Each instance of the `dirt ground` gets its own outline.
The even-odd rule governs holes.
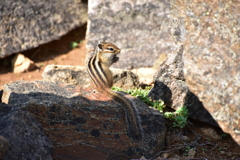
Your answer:
[[[240,160],[240,146],[236,144],[236,142],[232,139],[230,135],[224,133],[220,128],[200,122],[195,120],[189,119],[186,127],[182,129],[178,128],[172,128],[171,123],[167,123],[168,132],[166,138],[166,145],[163,151],[159,152],[158,156],[153,157],[161,159],[168,157],[167,159],[176,160],[182,159],[187,160]]]
[[[188,124],[184,129],[174,128],[171,127],[171,122],[167,122],[168,130],[166,141],[166,145],[163,151],[159,151],[159,154],[151,158],[156,159],[164,159],[162,158],[171,159],[191,159],[214,160],[212,159],[225,160],[240,159],[240,146],[237,145],[231,137],[231,136],[222,132],[220,128],[196,121],[190,120]],[[29,81],[42,79],[41,76],[43,71],[46,66],[51,64],[60,65],[78,65],[83,66],[85,61],[86,48],[85,47],[86,41],[85,43],[86,24],[85,26],[75,29],[64,36],[62,38],[40,46],[34,49],[29,50],[21,53],[29,58],[34,61],[38,68],[33,71],[19,74],[15,74],[11,72],[11,60],[13,56],[8,57],[0,60],[0,90],[2,90],[4,84],[20,80],[25,80]],[[80,42],[78,47],[74,49],[71,48],[71,42]]]

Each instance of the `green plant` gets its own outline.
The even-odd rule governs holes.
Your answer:
[[[163,101],[152,100],[149,96],[148,98],[148,94],[150,90],[150,88],[149,87],[145,89],[132,89],[124,90],[118,87],[112,87],[112,90],[118,91],[122,91],[127,93],[131,95],[140,99],[140,100],[148,105],[153,107],[157,109],[161,112],[163,112],[163,111],[164,106],[165,108],[164,103]]]
[[[45,64],[41,63],[37,66],[39,67],[43,67],[44,65]]]
[[[211,141],[209,140],[211,139],[206,137],[206,140]]]
[[[174,112],[165,112],[164,115],[165,117],[170,119],[174,121],[173,124],[174,127],[184,128],[187,123],[188,114],[188,110],[186,106],[183,106],[181,107]]]
[[[206,152],[208,150],[206,148],[202,148],[203,152]]]
[[[186,152],[187,152],[192,148],[190,146],[186,146],[185,151]]]
[[[76,48],[80,45],[78,44],[84,42],[82,41],[73,41],[73,43],[72,41],[70,45],[72,49],[75,48]]]
[[[157,109],[161,112],[163,113],[163,109],[165,108],[164,102],[160,100],[161,101],[156,100],[152,100],[149,96],[148,98],[149,89],[151,88],[141,89],[132,89],[124,90],[118,87],[112,87],[112,90],[119,91],[123,91],[127,93],[140,99],[140,100],[148,105],[153,107]],[[173,123],[173,127],[177,127],[184,128],[187,123],[188,113],[187,107],[186,106],[182,106],[184,107],[181,107],[174,112],[165,112],[163,116],[174,121]]]
[[[78,47],[78,43],[76,42],[71,42],[71,48],[77,48]]]
[[[190,146],[186,146],[185,151],[184,149],[185,153],[186,154],[183,154],[187,156],[189,151],[191,148]]]
[[[223,138],[227,136],[226,132],[225,134],[224,132],[221,136],[221,138]]]
[[[196,150],[196,148],[192,148],[191,146],[186,146],[185,150],[183,151],[185,151],[184,155],[187,156],[189,156],[189,151],[192,150]]]

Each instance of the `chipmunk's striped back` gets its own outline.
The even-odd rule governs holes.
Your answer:
[[[132,139],[136,141],[141,140],[142,136],[142,129],[140,123],[140,119],[138,115],[137,110],[130,100],[126,98],[122,95],[116,92],[112,92],[114,91],[110,90],[113,84],[113,79],[112,74],[109,68],[112,64],[118,61],[118,57],[116,56],[120,53],[120,49],[116,46],[114,44],[102,42],[103,43],[99,43],[97,47],[93,56],[88,60],[87,69],[87,70],[92,81],[97,90],[103,93],[104,93],[113,99],[121,103],[124,107],[127,124],[128,134]]]

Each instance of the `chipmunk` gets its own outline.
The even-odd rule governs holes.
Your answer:
[[[131,101],[119,93],[115,92],[110,89],[112,87],[113,83],[113,78],[112,73],[109,68],[112,64],[117,62],[120,59],[117,56],[121,51],[117,46],[111,43],[103,42],[99,42],[99,43],[96,48],[94,55],[88,60],[87,66],[87,70],[92,82],[98,91],[103,93],[110,97],[111,98],[121,103],[124,107],[126,120],[127,124],[128,136],[132,138],[134,141],[138,141],[142,139],[142,128],[140,124],[140,118],[138,115],[137,109],[136,108]]]

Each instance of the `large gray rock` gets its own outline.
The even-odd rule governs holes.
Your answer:
[[[203,2],[201,1],[197,2],[193,1],[192,2],[186,1],[172,1],[173,9],[173,16],[177,19],[182,20],[182,26],[184,26],[184,32],[179,32],[184,38],[183,44],[184,48],[183,56],[184,68],[184,74],[186,82],[190,89],[202,102],[205,107],[223,130],[225,132],[230,133],[236,142],[240,145],[240,74],[240,1],[207,1]]]
[[[169,1],[157,1],[153,0],[147,1],[130,0],[126,1],[121,1],[89,0],[88,11],[89,19],[87,37],[87,49],[90,54],[95,48],[99,39],[100,40],[115,43],[121,50],[119,63],[114,64],[114,67],[119,68],[123,68],[127,69],[143,67],[151,67],[156,59],[163,53],[168,53],[172,51],[172,47],[173,43],[171,37],[168,33],[169,23],[170,5]]]
[[[49,42],[58,39],[69,31],[77,27],[82,25],[87,22],[87,6],[86,2],[82,1],[70,0],[50,0],[52,1],[44,0],[16,0],[0,0],[0,34],[1,32],[0,41],[0,58],[2,58],[12,54],[18,52],[36,47],[41,44]]]
[[[144,155],[146,157],[151,157],[157,153],[164,147],[166,129],[163,116],[160,112],[154,109],[150,108],[139,100],[128,95],[127,97],[133,100],[139,111],[139,115],[143,121],[141,122],[144,132],[144,140],[139,142],[133,142],[127,135],[124,110],[122,106],[105,95],[100,93],[93,92],[93,90],[87,89],[80,89],[77,87],[70,85],[64,86],[63,84],[59,85],[53,82],[39,81],[28,82],[26,81],[19,81],[8,84],[4,86],[3,101],[14,106],[20,104],[22,109],[31,112],[42,125],[46,134],[53,144],[55,149],[53,155],[53,159],[99,159],[103,160],[108,159],[124,160],[126,159],[139,158]]]
[[[155,78],[156,80],[155,87],[152,91],[154,98],[161,98],[165,100],[167,104],[174,107],[186,104],[190,111],[190,115],[195,116],[195,118],[200,120],[204,119],[209,122],[209,116],[204,109],[200,109],[201,113],[188,106],[202,107],[202,103],[205,109],[209,112],[211,116],[226,133],[230,133],[236,142],[240,144],[240,75],[240,21],[240,1],[234,1],[223,2],[217,1],[206,2],[198,1],[179,1],[171,0],[172,8],[171,33],[175,44],[176,51],[168,55],[168,60],[160,66],[159,71]]]
[[[42,127],[30,113],[2,103],[0,103],[0,134],[9,141],[9,145],[7,149],[3,155],[1,160],[6,160],[29,159],[39,159],[50,160],[52,159],[51,154],[53,150],[53,147],[43,131]]]
[[[169,31],[170,36],[171,34],[173,45],[172,44],[173,52],[166,54],[166,59],[164,58],[160,59],[161,63],[159,63],[158,70],[154,76],[154,82],[155,80],[154,86],[148,95],[153,99],[158,100],[163,100],[166,105],[176,110],[180,107],[187,106],[189,113],[189,117],[200,121],[208,123],[217,126],[219,126],[209,113],[204,107],[202,103],[197,96],[192,93],[189,88],[188,85],[185,81],[184,70],[184,62],[183,57],[184,49],[183,42],[185,39],[184,34],[185,29],[183,25],[182,26],[183,20],[181,19],[177,19],[172,16],[169,20]]]

